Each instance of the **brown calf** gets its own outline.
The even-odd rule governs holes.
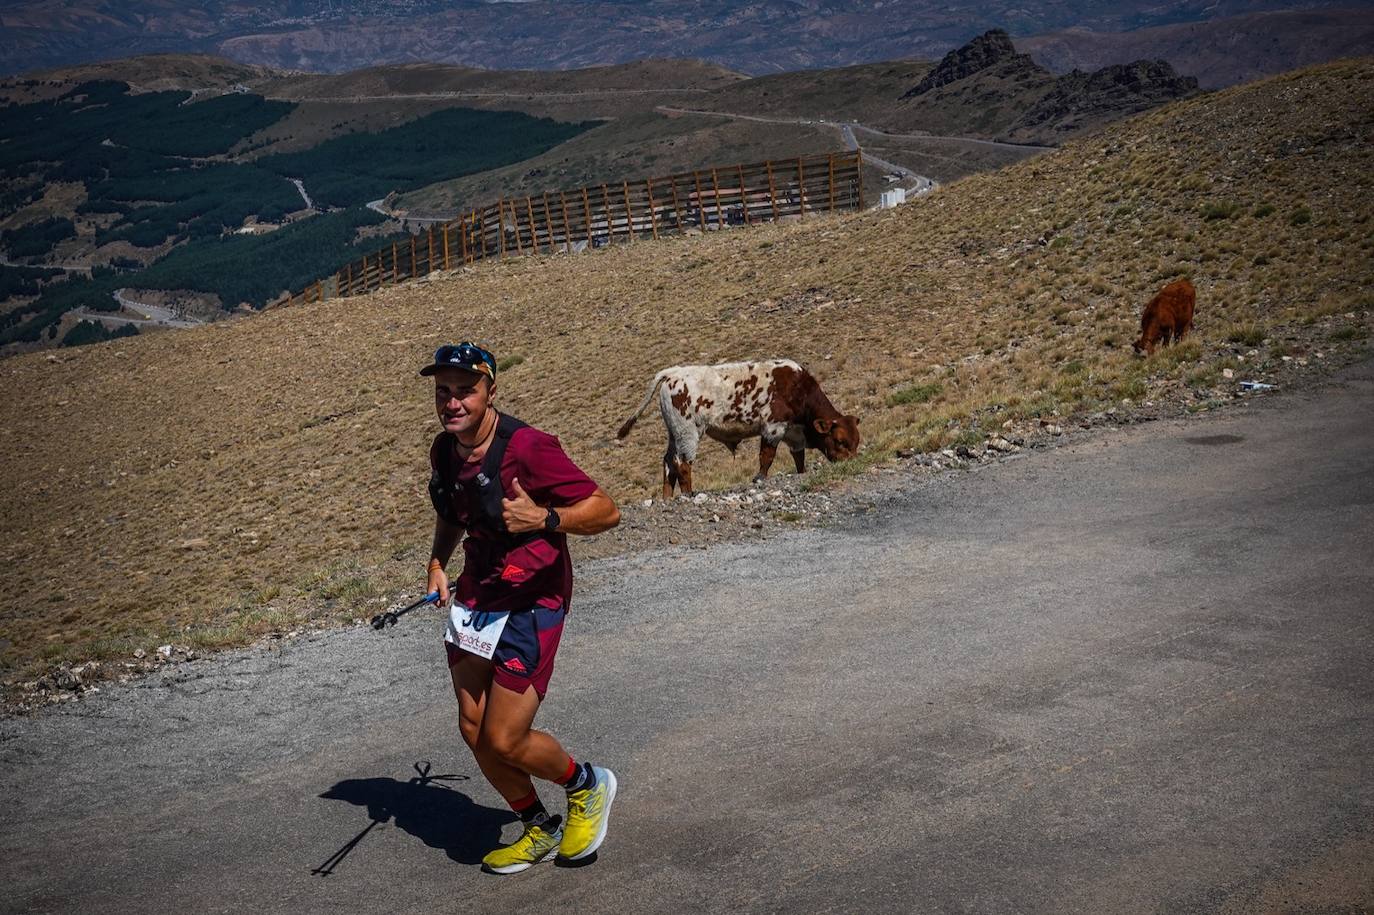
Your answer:
[[[1188,279],[1180,279],[1167,285],[1147,304],[1142,315],[1140,338],[1132,344],[1135,351],[1152,354],[1156,346],[1181,340],[1192,327],[1196,300],[1195,288]]]

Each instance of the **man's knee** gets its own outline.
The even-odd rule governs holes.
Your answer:
[[[460,732],[465,743],[471,749],[476,750],[479,742],[481,729],[481,724],[480,720],[470,719],[466,717],[460,716]]]
[[[486,729],[480,734],[475,749],[495,757],[506,763],[513,765],[519,760],[528,732],[518,733],[503,729]]]

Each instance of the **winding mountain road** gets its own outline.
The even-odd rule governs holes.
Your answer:
[[[579,755],[616,768],[622,785],[600,860],[579,870],[546,865],[512,878],[480,874],[479,857],[516,826],[460,744],[435,613],[413,615],[383,634],[360,626],[171,667],[145,680],[33,717],[0,721],[0,877],[3,912],[475,912],[550,907],[573,912],[884,912],[1061,913],[1355,911],[1374,905],[1374,621],[1368,598],[1374,591],[1374,362],[1362,363],[1324,390],[1261,399],[1217,415],[1104,432],[971,472],[868,474],[869,512],[764,542],[664,551],[586,564],[541,722]]]

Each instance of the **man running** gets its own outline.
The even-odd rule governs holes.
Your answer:
[[[500,874],[517,873],[556,855],[569,861],[587,858],[601,845],[618,784],[613,771],[585,762],[577,763],[552,736],[531,727],[545,694],[571,596],[573,578],[566,534],[596,535],[620,522],[615,503],[565,455],[557,439],[494,409],[496,361],[489,351],[467,342],[441,347],[419,374],[435,378],[435,408],[443,430],[432,443],[430,492],[437,516],[426,587],[448,601],[450,593],[445,567],[465,532],[463,569],[454,584],[444,647],[460,711],[460,730],[485,777],[518,815],[525,828],[517,841],[485,855],[483,869]],[[567,818],[549,814],[540,800],[531,777],[558,783],[567,791]]]

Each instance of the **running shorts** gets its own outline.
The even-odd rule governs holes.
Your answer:
[[[541,700],[546,696],[567,610],[563,608],[552,609],[537,607],[530,610],[512,611],[493,654],[493,680],[502,687],[522,694],[532,685]],[[476,657],[445,640],[446,655],[450,667],[465,657]]]

